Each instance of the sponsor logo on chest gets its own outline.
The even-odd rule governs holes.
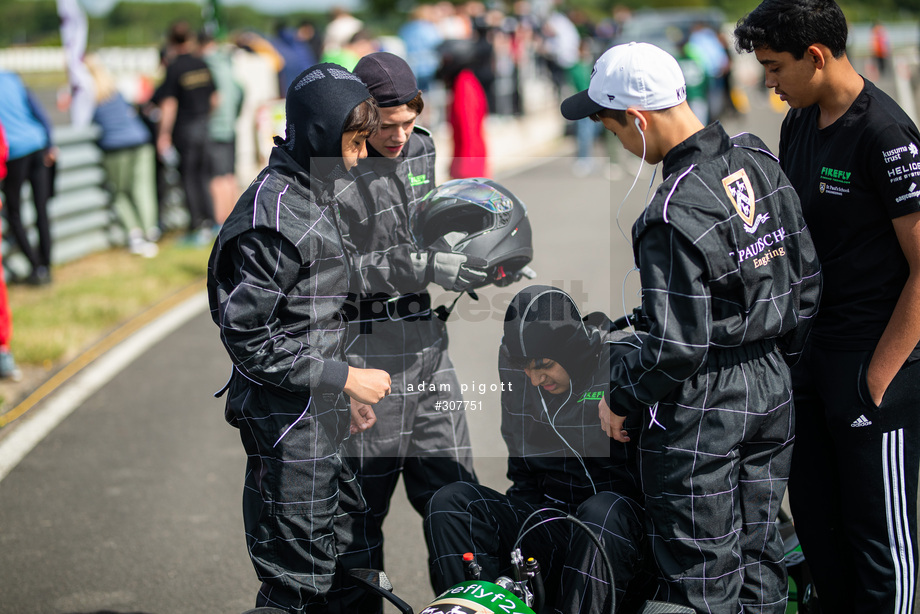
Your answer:
[[[844,184],[849,184],[852,173],[849,171],[835,169],[828,167],[822,167],[820,177],[822,181],[833,182]]]
[[[753,243],[737,252],[731,251],[730,255],[735,257],[740,265],[746,261],[753,261],[755,269],[765,265],[775,258],[785,257],[786,253],[785,248],[780,245],[786,239],[785,228],[781,227],[774,231],[760,234],[755,240],[753,236],[761,225],[770,219],[770,213],[757,213],[755,194],[749,178],[745,170],[741,169],[722,179],[723,186],[733,206],[744,224],[745,231],[752,236]]]
[[[409,172],[408,175],[410,186],[414,187],[417,186],[429,184],[429,180],[425,174],[414,175]]]
[[[818,189],[820,194],[838,196],[851,193],[850,187],[851,179],[853,175],[851,171],[837,169],[824,166],[820,171]]]
[[[603,389],[596,391],[589,391],[584,393],[578,400],[579,403],[587,401],[599,401],[603,399],[604,393]]]
[[[769,219],[769,213],[756,215],[756,202],[753,188],[745,169],[741,169],[722,179],[723,186],[733,206],[744,223],[745,231],[752,235],[756,231],[759,225]]]

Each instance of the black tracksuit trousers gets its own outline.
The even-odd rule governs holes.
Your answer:
[[[888,388],[879,409],[862,402],[857,391],[860,366],[866,364],[871,353],[831,351],[810,346],[794,370],[796,417],[796,440],[790,483],[790,501],[797,534],[814,580],[822,611],[835,614],[860,613],[870,614],[912,613],[917,571],[917,492],[920,463],[920,360],[904,366]]]
[[[52,239],[49,220],[48,203],[53,190],[51,169],[43,163],[46,150],[40,150],[7,162],[7,176],[3,184],[5,200],[3,209],[9,223],[9,229],[18,246],[29,262],[33,273],[38,267],[51,267],[51,249]],[[22,187],[27,180],[32,187],[32,198],[36,212],[35,223],[38,233],[38,250],[34,247],[30,241],[22,216]]]
[[[173,141],[179,156],[179,164],[178,168],[189,214],[189,230],[194,231],[214,224],[213,204],[210,192],[210,172],[208,168],[208,150],[209,146],[208,127],[208,118],[204,117],[185,122],[174,130]]]
[[[788,587],[782,540],[775,524],[785,491],[791,459],[794,421],[789,368],[769,340],[730,350],[711,350],[705,366],[651,410],[651,419],[644,427],[640,439],[640,465],[652,549],[661,577],[658,598],[716,614],[784,614]]]

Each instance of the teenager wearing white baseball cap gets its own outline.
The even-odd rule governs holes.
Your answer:
[[[576,120],[588,117],[602,122],[606,128],[617,136],[627,150],[651,164],[657,164],[670,149],[704,127],[686,104],[686,82],[677,61],[665,51],[651,44],[632,42],[627,44],[614,46],[602,55],[595,64],[588,89],[571,96],[562,103],[562,114],[566,119]]]
[[[704,128],[686,102],[685,82],[675,59],[652,44],[632,43],[611,48],[597,61],[589,88],[564,101],[561,112],[569,119],[590,117],[617,135],[627,150],[653,164],[662,163],[663,181],[632,229],[633,247],[642,285],[642,314],[649,333],[639,348],[612,362],[610,389],[598,407],[602,428],[620,442],[639,435],[640,464],[650,540],[661,575],[658,597],[704,612],[756,611],[762,614],[785,613],[787,586],[782,541],[774,524],[789,473],[793,434],[791,382],[786,360],[794,360],[801,351],[820,293],[820,271],[812,241],[803,221],[799,199],[763,141],[747,133],[730,139],[718,121]],[[643,417],[641,433],[624,430],[625,417],[637,413]]]

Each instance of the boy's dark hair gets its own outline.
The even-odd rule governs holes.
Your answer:
[[[509,355],[508,358],[508,362],[510,367],[517,370],[522,370],[529,366],[533,359],[521,356]]]
[[[626,125],[628,118],[626,111],[617,109],[602,109],[602,110],[590,115],[589,118],[594,122],[600,122],[602,118],[611,119],[621,125]]]
[[[736,49],[740,52],[752,52],[758,49],[766,48],[779,53],[788,52],[796,59],[801,59],[810,45],[819,44],[826,45],[836,59],[845,54],[848,31],[846,19],[839,5],[832,0],[765,0],[747,16],[739,20],[734,31]]]
[[[371,134],[377,131],[381,123],[379,111],[375,98],[371,97],[354,107],[346,119],[343,129],[343,134],[348,132],[355,131],[364,134]]]
[[[418,115],[420,115],[424,108],[424,103],[421,91],[410,101],[406,104],[409,110],[413,111]]]
[[[189,23],[183,20],[179,20],[171,24],[167,35],[167,39],[170,44],[177,45],[181,45],[193,39],[194,33]]]

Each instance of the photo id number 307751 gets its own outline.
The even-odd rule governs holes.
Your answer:
[[[435,401],[435,411],[477,411],[482,410],[482,401],[452,401],[444,400],[444,401]]]

